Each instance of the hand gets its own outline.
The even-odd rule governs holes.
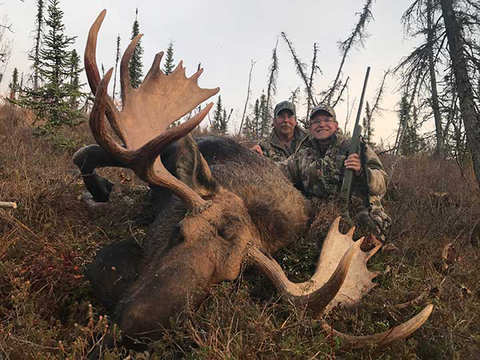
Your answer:
[[[263,155],[263,152],[261,148],[257,143],[256,145],[255,145],[249,149],[251,150],[258,153],[258,154]]]
[[[344,164],[346,168],[354,171],[356,176],[360,176],[362,171],[361,161],[359,155],[355,153],[350,155],[349,155],[347,159],[345,160]]]

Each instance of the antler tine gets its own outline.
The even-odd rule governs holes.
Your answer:
[[[93,94],[95,95],[100,81],[100,76],[96,60],[96,52],[98,33],[101,26],[106,15],[106,10],[103,10],[99,15],[91,27],[88,35],[84,58],[85,70],[90,88]],[[126,144],[124,132],[120,128],[117,121],[118,111],[108,95],[106,97],[106,114],[112,128],[116,134],[124,144]]]
[[[183,66],[183,60],[180,60],[178,64],[175,68],[171,74],[172,76],[178,74],[176,73],[182,72],[185,76],[185,68]]]
[[[150,69],[145,77],[143,82],[145,83],[149,82],[152,77],[157,76],[163,72],[160,70],[160,66],[161,60],[165,52],[161,52],[156,54],[154,60]]]
[[[253,260],[255,266],[268,277],[275,287],[285,299],[289,300],[298,305],[305,305],[311,309],[317,314],[322,312],[334,298],[342,286],[348,272],[350,264],[354,256],[360,249],[361,241],[357,241],[343,256],[336,269],[329,279],[321,286],[313,279],[303,283],[294,283],[290,282],[278,263],[265,255],[257,247],[252,247],[249,254]]]
[[[131,157],[131,153],[117,143],[109,133],[105,123],[105,112],[107,100],[107,89],[114,68],[110,68],[104,78],[99,82],[93,107],[90,115],[89,124],[93,135],[98,144],[106,151],[114,157],[125,164],[127,166]]]
[[[129,64],[134,52],[137,45],[143,34],[139,34],[134,37],[125,51],[122,57],[120,67],[120,73],[121,95],[122,99],[123,107],[125,107],[128,101],[128,93],[133,89],[131,85],[131,80],[129,70]]]
[[[138,171],[145,173],[138,174],[143,180],[153,185],[167,187],[176,194],[179,198],[183,200],[188,208],[192,211],[195,212],[206,207],[208,203],[197,193],[178,179],[174,177],[166,170],[161,161],[157,157],[164,148],[171,143],[183,137],[195,128],[205,117],[213,106],[213,103],[209,103],[204,109],[192,118],[177,126],[170,128],[162,134],[153,139],[143,146],[137,151],[138,157],[146,160],[145,168]]]
[[[204,70],[203,68],[199,68],[196,73],[191,76],[190,79],[197,81],[198,81],[199,76],[200,77]]]
[[[96,61],[96,50],[98,34],[100,28],[106,15],[106,10],[103,10],[99,15],[91,27],[88,35],[84,59],[85,69],[87,76],[88,82],[93,94],[95,94],[99,83],[101,79]]]
[[[376,346],[379,348],[387,347],[400,340],[404,339],[410,335],[423,325],[427,321],[433,310],[433,305],[429,304],[417,315],[406,322],[396,327],[377,334],[364,336],[355,336],[342,333],[334,329],[323,320],[322,325],[326,333],[338,337],[342,340],[341,348],[348,349],[359,349],[368,346]]]

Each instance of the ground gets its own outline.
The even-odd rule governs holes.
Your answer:
[[[480,359],[480,272],[480,194],[467,163],[462,172],[453,159],[440,164],[425,154],[410,158],[382,158],[391,178],[385,205],[394,222],[388,238],[398,249],[394,251],[380,251],[370,262],[369,267],[382,273],[376,280],[378,284],[356,309],[338,309],[324,319],[337,329],[352,334],[372,334],[407,320],[430,302],[436,307],[428,322],[411,337],[386,350],[343,351],[337,339],[328,339],[322,331],[320,322],[304,310],[282,303],[268,281],[251,270],[246,270],[239,280],[214,286],[209,297],[197,312],[186,310],[182,320],[174,321],[174,330],[165,333],[164,339],[151,344],[147,353],[130,353],[131,359],[249,359],[253,358],[296,359]],[[81,146],[93,143],[85,124],[59,131],[54,135],[36,136],[25,122],[28,114],[4,105],[0,110],[0,201],[17,201],[19,206],[14,210],[0,209],[0,359],[82,359],[91,348],[93,336],[104,333],[109,325],[105,310],[92,298],[89,285],[81,272],[102,245],[128,237],[142,241],[148,228],[144,213],[145,187],[127,170],[106,170],[102,172],[117,184],[111,202],[116,205],[103,213],[89,211],[80,201],[83,191],[82,181],[71,161],[72,153]],[[313,272],[319,251],[317,243],[309,237],[298,241],[278,254],[277,258],[292,280],[304,280]],[[105,359],[127,359],[126,349],[118,348],[105,354]],[[315,226],[324,227],[326,222],[318,221]]]

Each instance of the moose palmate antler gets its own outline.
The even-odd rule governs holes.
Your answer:
[[[327,313],[336,305],[351,306],[355,304],[376,285],[372,281],[378,274],[368,270],[366,266],[369,259],[379,250],[381,244],[366,253],[360,250],[363,238],[354,242],[352,238],[355,228],[351,228],[347,234],[341,234],[339,230],[340,216],[332,224],[323,245],[315,272],[311,279],[303,283],[294,283],[289,280],[279,265],[275,260],[261,252],[257,247],[253,246],[249,249],[249,255],[255,267],[267,276],[284,299],[300,306],[306,306],[318,316]],[[343,341],[343,346],[350,348],[359,348],[371,345],[382,347],[388,346],[397,341],[406,338],[426,322],[433,309],[433,305],[427,305],[420,313],[403,324],[381,333],[367,336],[353,336],[341,333],[331,328],[327,323],[323,321],[323,326],[327,333],[340,337]]]
[[[106,14],[106,10],[103,10],[90,29],[85,52],[85,68],[90,86],[96,97],[90,118],[90,125],[94,138],[101,147],[124,166],[133,170],[139,178],[153,185],[167,187],[184,202],[190,211],[197,211],[206,207],[207,202],[193,190],[168,172],[158,156],[166,146],[186,135],[202,121],[214,104],[209,104],[192,118],[175,127],[169,127],[174,122],[191,111],[204,101],[217,93],[220,89],[201,89],[196,82],[204,69],[200,69],[188,79],[181,61],[171,75],[166,75],[159,69],[163,52],[157,54],[149,71],[139,88],[135,89],[131,86],[128,66],[136,46],[142,35],[138,35],[133,39],[122,57],[120,71],[122,110],[118,111],[112,100],[107,94],[107,88],[113,69],[109,70],[101,81],[96,60],[96,49],[98,32]],[[123,146],[119,145],[108,131],[105,120],[106,115],[113,130],[123,143]]]

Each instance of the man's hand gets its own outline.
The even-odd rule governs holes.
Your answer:
[[[250,150],[251,150],[258,153],[258,154],[263,155],[263,152],[260,146],[260,145],[257,144],[250,148]]]
[[[354,171],[356,176],[360,176],[362,172],[361,160],[358,154],[355,153],[348,156],[344,163],[346,168]]]

